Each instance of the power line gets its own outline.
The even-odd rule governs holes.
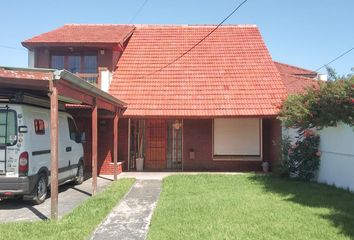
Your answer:
[[[10,46],[4,45],[0,45],[0,48],[8,49],[20,51],[27,51],[24,49],[18,48]]]
[[[129,23],[132,23],[135,19],[140,13],[148,1],[149,0],[144,0],[144,2],[143,3],[137,11],[130,20]]]
[[[353,50],[354,50],[354,47],[346,51],[340,55],[329,62],[323,65],[314,71],[316,71],[316,72],[332,63],[344,56]]]
[[[244,0],[226,17],[211,31],[204,37],[191,47],[190,48],[175,59],[169,63],[168,63],[162,67],[155,71],[140,78],[138,79],[142,79],[155,74],[170,66],[182,58],[195,48],[211,35],[214,32],[226,21],[244,4],[249,0]]]

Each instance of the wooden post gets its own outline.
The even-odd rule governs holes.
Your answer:
[[[116,182],[117,178],[117,170],[118,152],[118,126],[119,118],[118,111],[116,111],[114,117],[114,135],[113,133],[114,141],[114,149],[113,153],[114,157],[114,179]]]
[[[51,219],[57,220],[58,216],[58,90],[54,85],[52,81],[50,81],[50,87],[49,85],[50,95],[50,114],[51,132],[50,137],[51,135]]]
[[[97,110],[96,99],[94,99],[92,114],[92,195],[95,195],[97,191],[97,143],[98,139],[97,134],[97,122],[98,124],[97,117],[98,113]]]

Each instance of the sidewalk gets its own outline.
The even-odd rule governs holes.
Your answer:
[[[100,224],[91,237],[91,240],[126,239],[142,240],[146,238],[150,221],[161,191],[161,187],[162,183],[161,180],[151,179],[138,179],[131,189],[121,201],[117,205],[102,223]]]

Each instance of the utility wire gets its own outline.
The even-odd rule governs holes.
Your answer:
[[[314,71],[316,71],[316,72],[332,63],[344,56],[353,50],[354,50],[354,47],[352,47],[352,48],[346,51],[340,55],[329,62],[323,65]]]
[[[130,20],[129,23],[129,24],[133,22],[135,19],[140,13],[148,1],[149,0],[144,0],[144,2],[143,3],[137,11]]]
[[[24,49],[18,48],[10,46],[2,45],[0,45],[0,48],[8,49],[20,51],[27,51]]]
[[[169,63],[168,63],[162,67],[155,71],[140,78],[137,79],[143,79],[150,76],[155,74],[170,66],[182,58],[199,45],[205,40],[214,32],[226,21],[244,4],[249,0],[244,0],[226,17],[211,31],[204,37],[191,47],[190,48],[175,59]]]

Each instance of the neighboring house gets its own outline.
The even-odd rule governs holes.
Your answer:
[[[318,74],[317,72],[297,67],[274,61],[276,62],[274,62],[280,74],[287,91],[288,94],[296,94],[300,93],[304,91],[304,89],[311,87],[313,88],[318,86],[318,79],[317,81]]]
[[[125,163],[125,169],[135,170],[135,159],[141,155],[145,158],[144,166],[146,170],[168,170],[253,171],[261,170],[261,161],[276,163],[278,150],[274,143],[279,141],[281,134],[281,124],[276,118],[287,94],[300,91],[303,87],[315,84],[317,73],[273,61],[264,43],[257,27],[253,25],[232,25],[222,26],[205,40],[180,59],[173,61],[210,32],[216,26],[205,25],[66,25],[50,32],[45,33],[23,42],[24,46],[29,49],[29,65],[35,67],[66,69],[78,75],[127,103],[128,107],[119,123],[119,161]],[[112,173],[112,146],[103,143],[99,148],[100,173]],[[99,139],[112,138],[110,116],[100,113]],[[69,106],[81,122],[80,128],[89,132],[90,123],[84,118],[87,111],[83,105]],[[86,151],[87,164],[89,168],[90,151]],[[88,144],[84,147],[89,150]]]

